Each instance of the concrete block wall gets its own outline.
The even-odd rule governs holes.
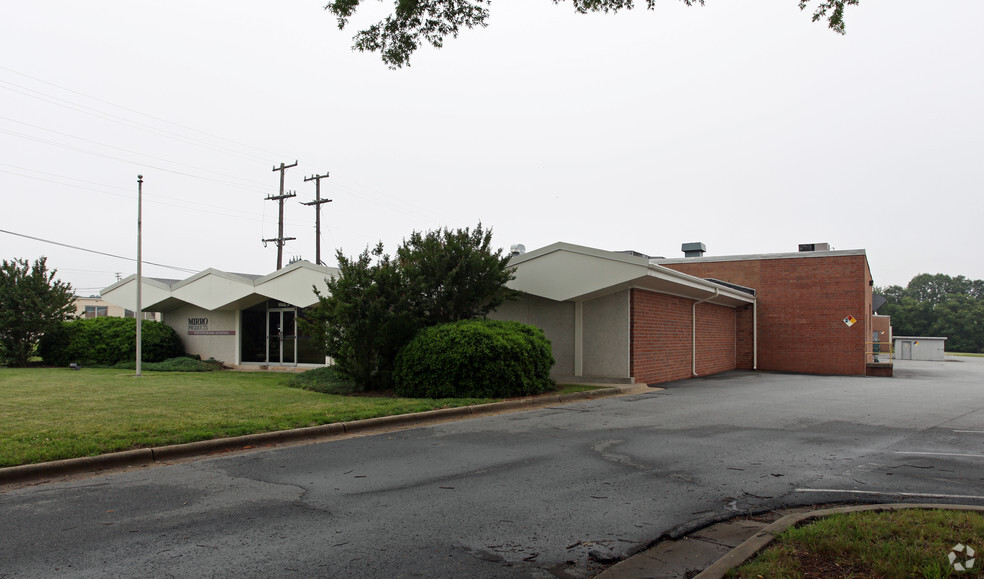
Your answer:
[[[488,315],[489,319],[511,320],[534,325],[542,329],[551,343],[555,364],[551,371],[551,376],[555,378],[574,375],[574,312],[575,304],[571,302],[559,302],[523,293],[518,300],[507,302]]]
[[[758,301],[758,366],[760,370],[843,375],[864,375],[866,367],[866,344],[871,334],[871,280],[865,255],[842,255],[838,256],[814,256],[720,262],[696,260],[692,263],[672,263],[665,266],[699,277],[720,279],[756,289]],[[849,327],[843,321],[850,314],[859,322]]]
[[[630,315],[629,308],[629,289],[583,302],[583,351],[582,371],[584,377],[605,377],[626,378],[630,377],[629,336]]]

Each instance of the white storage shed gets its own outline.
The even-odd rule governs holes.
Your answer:
[[[944,361],[944,347],[947,337],[928,337],[894,336],[894,350],[896,359],[905,360]]]

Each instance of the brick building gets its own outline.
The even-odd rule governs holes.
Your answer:
[[[542,328],[551,341],[556,364],[551,373],[558,381],[583,381],[659,383],[739,369],[754,369],[825,374],[864,375],[874,360],[867,346],[873,336],[871,278],[864,250],[822,251],[726,257],[703,257],[703,244],[689,244],[691,257],[676,259],[653,258],[633,252],[613,252],[564,243],[555,244],[511,257],[516,277],[509,286],[521,292],[521,299],[501,305],[490,317],[528,322]],[[183,280],[142,279],[144,308],[163,312],[163,320],[179,333],[188,352],[242,366],[319,366],[327,363],[296,326],[297,315],[317,301],[312,286],[326,292],[325,278],[339,274],[337,270],[299,261],[267,276],[235,274],[209,269]],[[133,275],[102,291],[107,302],[134,310],[137,280]]]
[[[630,382],[658,383],[737,369],[752,369],[838,375],[865,375],[874,361],[870,345],[874,330],[872,319],[872,279],[864,250],[831,251],[825,247],[808,246],[801,252],[704,258],[704,244],[686,244],[683,250],[692,256],[678,259],[650,258],[634,252],[611,252],[560,243],[513,257],[517,278],[511,285],[524,293],[522,301],[501,306],[493,317],[519,320],[540,326],[552,341],[557,362],[553,375],[560,380],[614,380]]]
[[[865,375],[869,363],[874,362],[870,352],[875,329],[872,322],[872,279],[865,252],[861,250],[810,250],[798,252],[739,256],[699,257],[654,260],[654,263],[702,278],[712,278],[754,288],[758,299],[757,307],[758,369],[762,370],[841,375]]]
[[[650,258],[629,252],[611,252],[563,243],[558,243],[513,257],[509,264],[515,267],[516,279],[509,285],[523,293],[521,300],[504,304],[489,317],[521,321],[541,327],[552,342],[556,364],[553,370],[554,379],[657,383],[753,366],[754,350],[753,309],[757,299],[753,290],[682,273],[650,262]]]

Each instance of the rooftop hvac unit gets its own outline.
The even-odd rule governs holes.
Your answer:
[[[683,243],[681,248],[684,253],[685,257],[691,258],[692,257],[702,257],[706,250],[705,244],[701,242],[691,242],[689,243]]]
[[[799,252],[826,251],[830,251],[831,249],[829,243],[813,243],[811,244],[799,244]]]

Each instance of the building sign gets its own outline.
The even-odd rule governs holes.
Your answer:
[[[235,330],[209,330],[209,321],[207,317],[198,317],[196,318],[188,318],[188,328],[187,335],[235,335]]]
[[[857,319],[852,316],[854,315],[849,315],[843,319],[843,322],[849,327],[853,326],[856,322],[857,324]]]

